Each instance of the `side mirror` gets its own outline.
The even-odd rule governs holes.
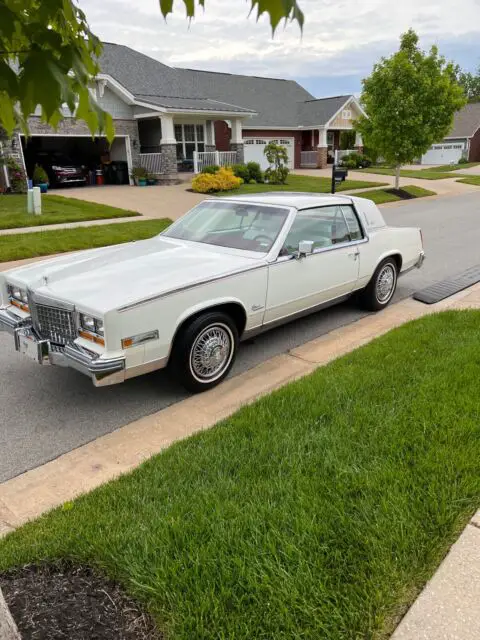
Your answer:
[[[297,259],[299,259],[313,253],[314,241],[309,241],[305,240],[299,242],[299,246],[297,255]]]

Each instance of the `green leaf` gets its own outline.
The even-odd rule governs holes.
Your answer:
[[[16,119],[15,115],[14,104],[6,92],[0,90],[0,124],[6,131],[9,136],[12,135],[16,125]]]

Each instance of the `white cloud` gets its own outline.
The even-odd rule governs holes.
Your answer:
[[[296,24],[288,24],[285,29],[280,26],[273,40],[266,15],[256,22],[254,15],[247,18],[250,4],[243,0],[206,0],[206,11],[199,10],[195,19],[189,23],[186,19],[183,2],[176,0],[174,14],[164,21],[160,13],[158,0],[137,0],[133,3],[122,0],[80,0],[81,6],[86,13],[93,31],[104,40],[127,45],[170,65],[283,77],[354,76],[365,74],[380,55],[387,55],[397,47],[400,34],[412,26],[419,34],[424,49],[434,43],[448,49],[449,55],[455,55],[456,42],[465,56],[465,42],[474,44],[480,41],[480,0],[461,0],[462,8],[450,0],[305,0],[299,0],[307,18],[302,36]],[[471,69],[480,62],[480,53],[472,60]]]

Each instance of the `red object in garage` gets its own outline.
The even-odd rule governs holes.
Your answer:
[[[99,170],[96,170],[96,184],[99,185],[104,185],[104,177],[103,172],[101,169],[97,169]]]

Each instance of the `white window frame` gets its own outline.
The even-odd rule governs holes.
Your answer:
[[[351,120],[352,116],[352,112],[351,109],[344,109],[342,112],[342,119],[347,120]]]
[[[199,151],[198,146],[200,144],[206,145],[206,129],[205,124],[191,123],[180,123],[176,122],[178,123],[174,123],[174,133],[177,126],[181,127],[182,135],[182,140],[176,140],[177,145],[182,145],[182,151],[183,157],[186,157],[186,144],[195,144],[195,151],[198,152]],[[194,140],[185,140],[185,126],[194,126]],[[203,130],[203,140],[198,140],[197,129],[200,125]]]

